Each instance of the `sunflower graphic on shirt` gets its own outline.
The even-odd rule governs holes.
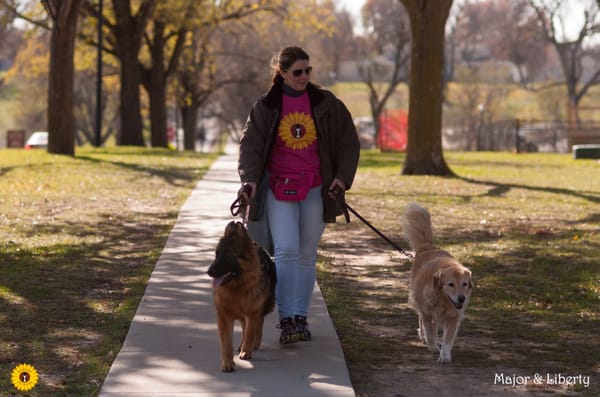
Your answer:
[[[313,120],[309,115],[299,112],[292,112],[284,116],[281,121],[279,127],[278,134],[284,143],[286,147],[294,150],[298,150],[306,148],[316,141],[316,129]]]

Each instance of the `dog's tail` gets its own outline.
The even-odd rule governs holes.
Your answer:
[[[433,237],[431,219],[429,212],[419,204],[411,203],[407,208],[404,216],[402,220],[402,224],[403,232],[410,245],[412,250],[416,252],[433,247]]]

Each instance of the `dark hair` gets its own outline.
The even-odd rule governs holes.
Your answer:
[[[281,71],[286,71],[298,60],[310,60],[309,56],[302,48],[295,46],[291,46],[283,49],[276,55],[272,59],[271,63],[271,67],[273,70],[273,77],[272,82],[275,83],[283,81],[283,77],[281,75]]]

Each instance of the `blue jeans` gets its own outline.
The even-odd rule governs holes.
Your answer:
[[[274,247],[274,258],[277,273],[276,298],[280,320],[287,317],[292,317],[296,315],[307,316],[316,279],[316,267],[317,251],[321,237],[325,227],[323,219],[323,204],[321,196],[321,185],[310,190],[305,200],[297,202],[289,201],[278,201],[270,189],[267,195],[267,211],[269,226],[272,235]]]

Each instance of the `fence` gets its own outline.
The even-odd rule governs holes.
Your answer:
[[[528,152],[569,152],[572,145],[578,144],[595,143],[600,144],[600,122],[594,121],[580,121],[577,127],[569,132],[568,124],[562,121],[510,119],[488,123],[481,123],[464,128],[444,128],[443,134],[444,146],[449,149],[466,150],[499,151]]]

